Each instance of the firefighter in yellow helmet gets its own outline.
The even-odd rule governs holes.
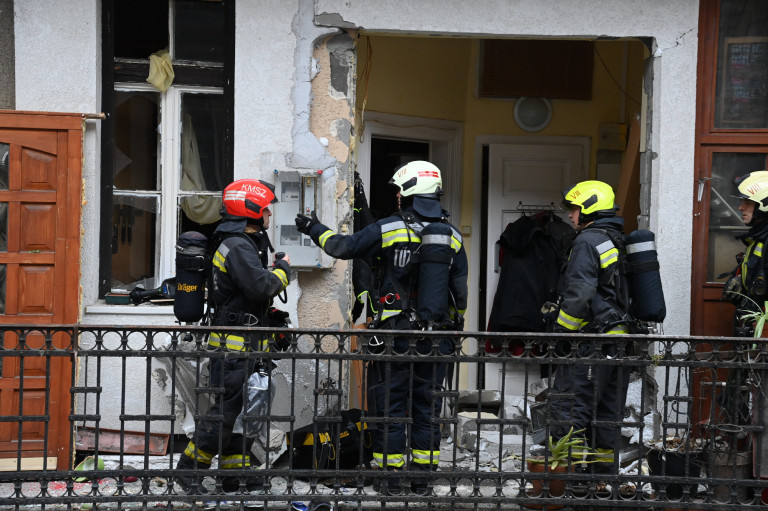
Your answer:
[[[768,240],[768,170],[759,170],[736,178],[735,182],[738,192],[737,196],[741,201],[738,209],[744,222],[749,228],[747,233],[737,237],[747,246],[738,269],[733,277],[726,282],[723,297],[737,305],[737,317],[745,312],[756,312],[768,298],[768,278],[764,254]],[[736,335],[752,336],[753,324],[737,325]]]
[[[553,331],[560,333],[596,333],[619,334],[629,333],[628,289],[620,270],[619,251],[623,249],[623,219],[617,216],[613,190],[608,184],[598,181],[583,181],[563,191],[564,204],[569,210],[568,216],[577,232],[559,287],[560,300],[557,318]],[[621,422],[629,379],[629,370],[618,366],[602,365],[591,366],[584,362],[578,364],[558,366],[550,398],[550,433],[555,438],[565,435],[572,426],[576,430],[584,428],[591,445],[601,453],[597,463],[590,466],[597,472],[608,472],[618,468],[613,459],[613,454],[620,447],[620,426],[593,425],[592,420]],[[617,355],[617,343],[613,342],[579,342],[573,357],[588,359],[595,350],[600,350],[604,356]],[[567,353],[573,348],[568,341],[558,341],[558,349]]]

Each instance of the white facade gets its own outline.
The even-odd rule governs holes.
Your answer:
[[[423,0],[415,3],[398,0],[267,0],[259,2],[239,1],[236,6],[235,131],[235,177],[267,177],[276,169],[306,172],[323,169],[323,200],[331,205],[322,219],[331,226],[349,214],[348,204],[339,200],[338,161],[310,129],[310,112],[314,100],[310,84],[317,71],[313,53],[317,40],[346,28],[378,33],[429,34],[481,37],[506,37],[647,38],[654,41],[653,76],[647,109],[651,120],[648,153],[651,171],[650,228],[656,232],[668,311],[664,334],[688,335],[690,319],[692,209],[697,47],[698,0],[622,0],[606,1],[584,0]],[[25,110],[96,113],[101,111],[101,3],[95,0],[15,0],[15,108]],[[175,323],[171,307],[106,306],[98,298],[100,121],[86,122],[83,179],[81,321],[86,324],[165,325]],[[336,326],[344,326],[349,286],[344,263],[338,262],[335,270],[312,270],[328,273],[301,289],[295,277],[290,286],[289,312],[300,327],[315,326],[298,304],[301,296],[337,295],[340,303]],[[471,212],[465,206],[460,223],[472,226],[472,232],[480,232],[479,190],[464,188],[464,197],[476,197]],[[471,279],[480,269],[478,236],[468,238],[471,293],[477,293]],[[467,322],[467,329],[476,329],[477,317]],[[470,308],[478,300],[471,294]]]

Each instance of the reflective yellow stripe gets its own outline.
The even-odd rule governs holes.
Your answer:
[[[616,326],[613,330],[610,330],[606,332],[605,333],[613,335],[617,335],[628,334],[629,330],[628,326],[624,324],[621,324]]]
[[[381,318],[382,320],[387,319],[391,317],[396,316],[402,313],[402,310],[392,310],[384,309],[381,314]]]
[[[613,248],[600,254],[600,260],[601,268],[606,268],[617,261],[619,254],[617,248]]]
[[[382,248],[385,248],[399,242],[409,242],[420,243],[422,239],[409,229],[398,229],[398,230],[382,233]]]
[[[461,241],[454,237],[452,237],[451,242],[451,246],[454,251],[458,253],[461,247]]]
[[[328,239],[329,238],[335,234],[332,230],[326,230],[319,238],[319,243],[321,248],[324,249],[325,244]]]
[[[379,467],[402,467],[404,464],[404,454],[394,454],[388,455],[385,464],[383,453],[378,453],[374,452],[373,457]]]
[[[222,469],[230,469],[243,468],[250,467],[250,457],[246,455],[245,457],[241,454],[236,454],[232,455],[224,455],[220,456],[220,465]]]
[[[197,448],[194,443],[190,441],[187,446],[184,452],[184,455],[201,463],[208,465],[210,465],[215,454],[208,453],[204,451]]]
[[[230,350],[235,351],[248,351],[250,347],[243,336],[239,336],[226,334],[211,333],[210,337],[207,344],[212,347],[217,347],[221,346],[221,337],[225,336],[225,347]],[[269,351],[268,342],[267,338],[260,341],[261,347],[260,351],[265,352]]]
[[[761,242],[756,243],[753,253],[755,253],[753,254],[759,257],[763,257],[762,256],[763,243]]]
[[[225,266],[225,257],[218,250],[213,257],[212,264],[219,269],[222,273],[227,273]]]
[[[436,465],[439,463],[439,459],[440,451],[418,450],[412,449],[413,462],[415,463],[424,465],[425,464],[432,464]]]
[[[331,439],[330,434],[326,432],[318,432],[317,435],[319,443],[330,443]],[[314,436],[312,432],[306,435],[303,445],[314,445]]]
[[[578,330],[582,324],[582,320],[569,315],[560,308],[559,314],[557,319],[557,323],[561,326],[569,330],[574,331]]]
[[[289,283],[287,276],[284,270],[283,270],[279,268],[276,268],[271,272],[275,275],[280,279],[282,284],[283,284],[283,287],[287,287]]]

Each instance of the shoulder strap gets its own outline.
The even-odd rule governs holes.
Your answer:
[[[626,258],[626,247],[623,238],[613,235],[610,230],[602,228],[594,228],[608,237],[618,252],[618,272],[616,273],[615,284],[616,293],[619,301],[619,305],[625,313],[629,311],[630,300],[629,287],[626,278],[628,268],[628,264]]]

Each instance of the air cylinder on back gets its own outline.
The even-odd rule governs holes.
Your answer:
[[[430,323],[448,320],[450,289],[449,291],[450,278],[449,274],[453,253],[451,246],[452,230],[448,224],[435,222],[428,225],[421,231],[421,244],[418,258],[419,264],[418,299],[417,314],[422,320]]]
[[[646,230],[636,230],[626,236],[627,274],[630,295],[632,299],[632,315],[636,318],[644,321],[663,322],[666,315],[666,309],[659,269],[659,265],[655,242],[655,237],[653,232]]]
[[[174,303],[174,314],[179,321],[192,323],[200,321],[204,314],[205,298],[205,284],[207,272],[207,259],[208,241],[207,237],[197,231],[186,231],[179,236],[176,246],[176,291]]]

